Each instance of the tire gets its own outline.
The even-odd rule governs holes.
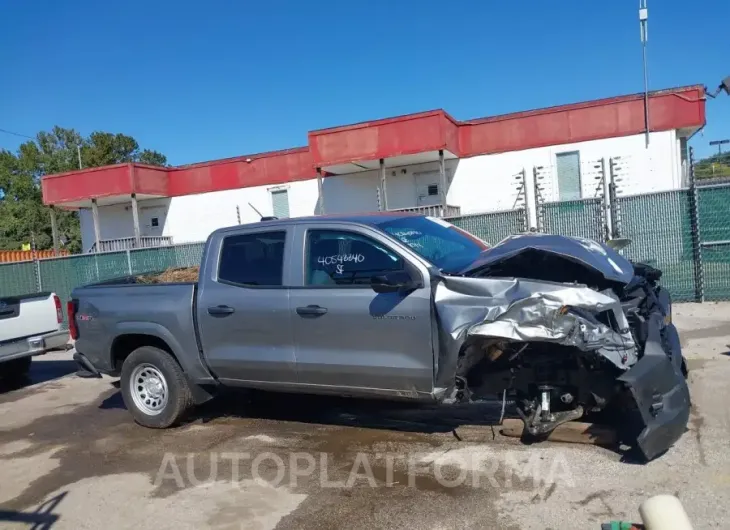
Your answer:
[[[0,363],[0,378],[15,381],[27,377],[33,357],[29,356]]]
[[[176,425],[185,415],[193,404],[193,398],[187,378],[175,358],[164,350],[149,346],[143,346],[133,351],[123,363],[121,374],[121,386],[124,403],[137,423],[148,428],[164,429]]]

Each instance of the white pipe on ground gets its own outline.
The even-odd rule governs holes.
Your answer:
[[[657,495],[646,500],[639,508],[639,512],[646,530],[693,530],[692,525],[681,503],[677,497],[670,495]]]

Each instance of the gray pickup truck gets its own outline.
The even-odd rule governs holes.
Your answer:
[[[513,403],[532,437],[545,437],[559,424],[599,412],[619,420],[623,440],[632,444],[648,460],[666,451],[687,428],[690,402],[685,363],[672,317],[670,297],[658,282],[661,272],[649,266],[631,263],[609,245],[585,239],[533,233],[511,236],[494,247],[441,219],[407,214],[381,214],[269,220],[217,230],[206,243],[197,283],[143,284],[132,277],[75,289],[69,304],[70,326],[81,376],[120,376],[124,402],[139,425],[162,429],[177,423],[192,406],[208,400],[223,386],[450,404],[488,400]]]

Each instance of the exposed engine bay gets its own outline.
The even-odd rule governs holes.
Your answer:
[[[624,440],[635,446],[648,461],[666,451],[684,432],[689,418],[689,391],[686,382],[686,364],[681,352],[678,334],[671,320],[671,299],[658,282],[662,272],[647,265],[632,263],[609,246],[586,239],[540,234],[527,234],[507,238],[458,276],[443,276],[435,289],[440,345],[436,378],[441,400],[446,403],[500,399],[514,404],[530,436],[544,437],[562,423],[600,412],[615,419]]]

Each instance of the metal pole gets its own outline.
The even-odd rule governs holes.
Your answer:
[[[136,248],[141,248],[141,238],[139,220],[138,204],[137,199],[135,193],[131,194],[132,208],[133,223],[135,242]]]
[[[621,237],[621,221],[619,211],[619,206],[617,200],[615,177],[616,168],[614,158],[609,158],[609,180],[608,184],[609,202],[611,210],[611,233],[613,238],[617,238]]]
[[[132,275],[132,271],[131,254],[129,249],[126,249],[126,254],[128,267],[128,271],[130,276]]]
[[[380,176],[382,192],[382,208],[379,208],[379,210],[387,211],[388,209],[387,193],[386,180],[386,173],[385,168],[384,159],[381,158],[379,162],[380,166]]]
[[[647,51],[648,29],[647,25],[648,21],[648,17],[647,0],[640,0],[640,6],[639,13],[641,33],[643,63],[644,85],[644,106],[645,114],[646,146],[649,147],[650,137],[649,103],[648,84]]]
[[[689,153],[690,164],[689,179],[689,201],[692,245],[695,280],[695,300],[701,302],[705,302],[704,283],[704,266],[702,253],[700,220],[699,215],[699,193],[696,185],[694,159],[694,149],[690,146]]]
[[[49,210],[50,214],[52,234],[54,254],[54,256],[58,256],[59,250],[59,240],[57,223],[56,214],[54,207],[50,206]]]
[[[441,199],[443,209],[446,210],[447,202],[447,182],[445,168],[444,151],[439,149],[439,169],[440,177]]]
[[[81,145],[77,145],[77,151],[78,157],[79,169],[82,169],[81,149]]]
[[[613,231],[612,210],[612,205],[609,181],[606,174],[605,158],[600,159],[601,169],[602,188],[603,198],[603,203],[605,215],[605,235],[607,240],[614,239]]]
[[[98,208],[97,201],[94,197],[92,200],[92,213],[94,228],[95,239],[96,245],[96,252],[100,252],[100,229]]]

